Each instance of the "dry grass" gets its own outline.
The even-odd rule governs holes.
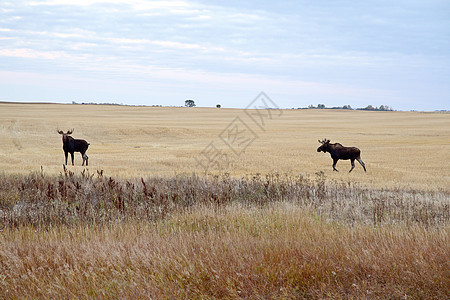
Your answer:
[[[249,298],[416,299],[450,299],[450,240],[450,180],[449,167],[450,115],[438,113],[286,110],[281,117],[268,120],[263,130],[257,128],[242,110],[169,108],[0,103],[0,198],[0,298],[184,298]],[[316,152],[318,137],[360,147],[368,170],[366,175],[359,166],[348,175],[349,163],[342,160],[338,165],[339,173],[332,172],[330,156]],[[75,128],[74,137],[87,139],[91,144],[89,151],[90,167],[82,168],[79,154],[75,159],[77,166],[62,170],[63,154],[57,129]],[[240,156],[234,155],[220,140],[219,135],[238,116],[259,136]],[[231,157],[230,164],[211,171],[205,177],[196,160],[211,141]]]
[[[88,152],[91,171],[104,170],[106,175],[125,178],[134,178],[143,176],[203,173],[195,158],[201,158],[201,152],[211,142],[230,156],[230,165],[210,170],[214,174],[228,173],[239,176],[259,173],[263,174],[276,172],[307,176],[323,170],[330,179],[358,182],[370,187],[401,187],[427,189],[433,190],[450,186],[450,114],[442,113],[344,111],[324,110],[285,110],[281,116],[266,120],[264,131],[257,127],[242,110],[206,108],[165,108],[81,105],[0,103],[0,169],[8,173],[27,174],[43,166],[46,173],[59,174],[64,158],[60,137],[56,132],[56,128],[64,129],[75,128],[74,137],[87,139],[91,144]],[[324,137],[346,145],[359,147],[368,170],[366,175],[359,165],[349,174],[350,165],[349,161],[340,161],[338,165],[339,173],[333,173],[331,166],[332,161],[328,154],[317,153],[318,139]],[[259,136],[240,156],[236,156],[220,139],[218,135],[238,116]],[[76,153],[74,170],[81,171],[81,157]]]
[[[285,299],[314,298],[334,298],[448,299],[450,282],[448,273],[450,256],[448,228],[425,229],[417,226],[374,227],[359,225],[352,228],[331,223],[292,204],[278,203],[262,208],[252,208],[233,205],[220,210],[202,207],[176,214],[153,224],[142,222],[96,227],[55,228],[45,231],[36,231],[29,227],[3,232],[1,236],[0,259],[0,297],[7,298],[227,298],[281,298]]]
[[[275,174],[239,178],[219,177],[178,176],[170,178],[156,177],[122,180],[86,173],[79,175],[65,169],[58,177],[35,172],[26,176],[3,175],[0,179],[0,222],[0,297],[9,298],[280,298],[411,298],[446,299],[449,295],[449,220],[448,193],[398,190],[394,189],[372,190],[350,183],[345,184],[327,181],[321,173],[314,180]]]
[[[84,172],[80,175],[76,175],[71,171],[66,169],[58,176],[49,176],[42,172],[32,173],[27,176],[0,175],[0,228],[18,228],[22,226],[30,226],[38,228],[46,228],[58,226],[79,226],[105,225],[142,220],[153,221],[161,219],[176,212],[184,211],[194,206],[207,206],[224,207],[235,203],[248,207],[262,207],[269,204],[287,201],[307,210],[312,210],[325,217],[343,224],[370,224],[374,225],[399,224],[408,225],[417,224],[425,227],[446,226],[450,220],[449,199],[449,191],[431,191],[391,189],[368,189],[352,182],[345,183],[326,180],[323,173],[318,173],[315,179],[311,180],[301,176],[297,177],[277,174],[236,178],[225,175],[211,177],[197,176],[155,177],[121,180],[103,176],[101,173],[91,174]]]

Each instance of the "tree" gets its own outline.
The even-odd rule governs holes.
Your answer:
[[[188,107],[195,107],[196,105],[194,100],[192,100],[188,99],[190,100],[185,100],[185,106]]]
[[[320,109],[325,109],[325,105],[323,104],[318,104],[317,108]]]
[[[222,105],[218,104],[217,103],[216,108],[221,108],[221,106]]]
[[[380,111],[392,111],[393,109],[387,105],[381,105],[379,108]]]

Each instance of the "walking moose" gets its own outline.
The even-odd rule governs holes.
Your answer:
[[[346,160],[351,159],[351,168],[349,173],[355,168],[354,161],[355,159],[360,163],[366,172],[365,165],[360,156],[360,150],[355,147],[345,147],[339,143],[331,144],[329,139],[324,139],[318,142],[322,144],[317,150],[317,152],[323,151],[324,153],[329,152],[333,160],[333,170],[338,171],[335,167],[339,159]]]

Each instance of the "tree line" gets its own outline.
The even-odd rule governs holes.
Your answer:
[[[355,110],[359,110],[376,111],[393,111],[392,107],[391,107],[387,105],[381,105],[378,107],[370,105],[367,106],[363,108],[356,108]],[[311,105],[310,105],[306,108],[300,108],[303,109],[341,109],[354,110],[350,105],[339,106],[333,107],[327,107],[323,104],[319,104],[317,106]]]

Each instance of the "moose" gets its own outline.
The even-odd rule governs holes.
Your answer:
[[[62,135],[63,147],[63,148],[65,155],[65,165],[67,165],[68,153],[71,153],[72,165],[74,165],[74,152],[80,152],[82,156],[83,160],[82,166],[84,166],[85,161],[86,162],[86,166],[88,166],[88,157],[86,154],[86,152],[90,144],[84,140],[80,139],[75,139],[70,136],[73,133],[74,129],[70,130],[68,130],[65,134],[62,130],[57,130],[58,133]]]
[[[317,152],[323,151],[324,153],[329,152],[333,161],[333,170],[339,172],[335,167],[339,159],[346,160],[351,159],[351,169],[349,170],[349,174],[353,170],[355,166],[354,161],[355,159],[363,166],[365,173],[366,171],[365,165],[360,156],[360,149],[353,147],[345,147],[339,143],[331,144],[329,139],[323,139],[322,141],[318,140],[322,145],[317,148]]]

